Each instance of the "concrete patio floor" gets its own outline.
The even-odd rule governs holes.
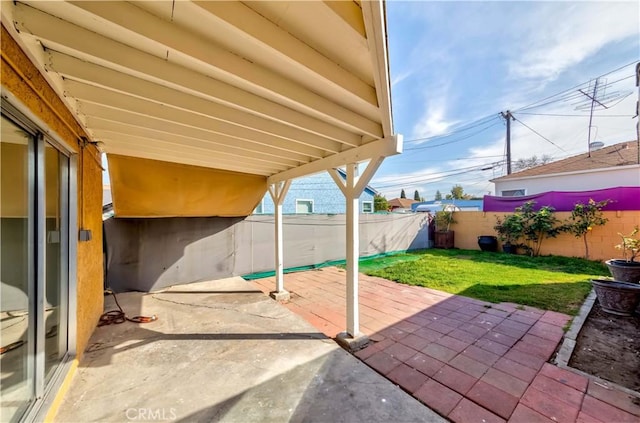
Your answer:
[[[171,421],[276,422],[444,422],[440,416],[340,347],[306,321],[269,298],[252,283],[236,278],[177,286],[160,292],[118,294],[118,300],[129,316],[157,314],[159,320],[146,324],[125,323],[97,328],[55,418],[59,422]],[[107,310],[114,309],[113,297],[105,298]]]
[[[640,421],[640,395],[633,396],[606,384],[548,363],[564,333],[563,328],[571,318],[567,315],[509,303],[493,304],[425,288],[399,284],[379,278],[360,275],[360,306],[361,330],[370,337],[373,344],[355,353],[361,360],[431,408],[454,422],[558,422],[607,423]],[[345,327],[345,273],[341,268],[331,267],[285,275],[284,287],[291,293],[291,300],[283,304],[304,318],[329,337],[333,337]],[[274,277],[254,281],[265,293],[274,289]]]

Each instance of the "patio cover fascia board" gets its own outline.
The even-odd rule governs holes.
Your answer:
[[[397,134],[386,138],[371,142],[359,147],[299,166],[299,167],[287,170],[271,176],[266,180],[269,185],[288,180],[341,167],[348,164],[357,164],[377,158],[382,157],[382,158],[402,153],[403,145],[403,140],[402,135]],[[370,177],[365,183],[369,183]]]

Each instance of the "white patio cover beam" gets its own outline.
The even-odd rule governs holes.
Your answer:
[[[164,85],[196,95],[252,113],[270,118],[310,132],[355,146],[359,144],[365,132],[356,133],[278,103],[203,74],[147,52],[139,50],[109,38],[20,3],[15,6],[15,24],[20,31],[52,42],[57,46],[65,46],[65,50],[70,49],[87,61],[96,61],[124,74],[137,75],[142,78],[159,82]],[[49,2],[40,2],[40,6],[47,6]],[[29,22],[28,28],[23,22]]]
[[[240,129],[246,134],[249,128],[267,134],[281,145],[288,140],[317,149],[333,152],[340,152],[341,143],[261,117],[242,112],[226,106],[170,88],[141,79],[122,74],[111,69],[85,62],[67,55],[55,52],[49,52],[53,64],[48,66],[68,78],[64,83],[65,91],[80,99],[91,99],[108,104],[109,100],[114,98],[123,100],[113,107],[124,108],[130,103],[141,104],[143,109],[148,107],[150,113],[155,113],[160,105],[166,106],[167,120],[182,121],[182,118],[170,116],[177,113],[188,116],[195,126],[218,127],[217,132],[234,135],[237,131],[239,136],[247,138]],[[88,84],[73,79],[90,82]]]
[[[402,135],[397,134],[389,137],[370,142],[362,146],[329,156],[300,166],[296,168],[275,174],[268,178],[268,184],[295,178],[337,168],[349,163],[353,163],[357,164],[377,158],[382,158],[402,153],[403,146]]]
[[[321,117],[330,119],[356,132],[362,132],[372,137],[380,136],[383,132],[380,124],[331,102],[300,85],[279,75],[271,70],[256,63],[252,63],[213,43],[208,42],[198,35],[179,27],[132,4],[120,2],[76,2],[75,6],[133,33],[137,37],[142,37],[161,48],[168,48],[169,55],[183,55],[191,57],[208,67],[211,74],[224,79],[241,79],[264,91],[271,92],[272,97],[277,97],[289,102],[292,108],[303,107],[309,112]]]
[[[283,202],[291,184],[291,180],[277,182],[269,185],[268,189],[274,204],[275,210],[275,269],[276,287],[275,291],[271,292],[271,297],[279,301],[284,301],[290,298],[289,292],[284,289],[283,240],[282,210]]]
[[[341,339],[346,342],[365,343],[367,338],[360,333],[359,324],[359,294],[358,285],[359,235],[359,198],[364,189],[383,161],[385,156],[377,156],[370,160],[362,175],[358,176],[358,166],[355,162],[346,165],[346,178],[344,182],[335,169],[328,169],[329,173],[345,197],[346,203],[346,262],[347,272],[346,289],[347,324],[346,333],[340,335]]]

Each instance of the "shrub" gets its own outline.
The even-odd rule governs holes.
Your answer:
[[[444,210],[435,212],[435,222],[437,231],[441,231],[448,232],[450,229],[450,225],[457,223],[454,219],[452,210]]]
[[[499,240],[506,244],[517,245],[517,241],[523,236],[523,224],[521,215],[518,214],[504,215],[503,218],[496,217],[496,225],[494,225],[494,229],[497,233]]]
[[[554,213],[555,209],[550,206],[543,206],[538,211],[534,210],[535,201],[531,200],[526,202],[521,206],[515,209],[516,214],[520,215],[522,220],[525,243],[522,247],[532,256],[539,256],[542,243],[545,238],[555,237],[564,230],[564,226],[560,225],[560,220],[555,217]]]
[[[622,240],[621,244],[616,245],[615,248],[622,249],[623,253],[624,259],[629,262],[634,262],[636,257],[640,254],[640,238],[633,238],[640,231],[637,225],[632,232],[628,235],[618,234],[621,236]]]
[[[564,229],[572,234],[577,238],[583,237],[585,249],[585,258],[589,260],[589,252],[587,238],[588,234],[592,231],[593,227],[605,225],[608,219],[603,217],[602,209],[612,201],[610,200],[604,200],[596,203],[593,199],[589,199],[588,204],[576,203],[570,217],[565,225]]]

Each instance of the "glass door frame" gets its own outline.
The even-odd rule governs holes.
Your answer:
[[[31,264],[28,269],[29,297],[29,325],[35,329],[29,331],[28,340],[29,356],[28,375],[33,383],[33,399],[22,416],[21,421],[43,421],[73,363],[76,354],[77,268],[77,171],[78,163],[76,150],[64,141],[16,98],[2,87],[1,114],[33,137],[33,147],[28,156],[28,181],[29,209],[28,214],[29,260]],[[61,180],[59,193],[61,202],[61,224],[60,231],[61,299],[59,309],[59,314],[66,324],[59,328],[60,343],[58,347],[67,349],[47,383],[45,383],[45,322],[46,292],[45,253],[46,249],[45,150],[47,142],[69,160],[62,160],[60,166]]]

